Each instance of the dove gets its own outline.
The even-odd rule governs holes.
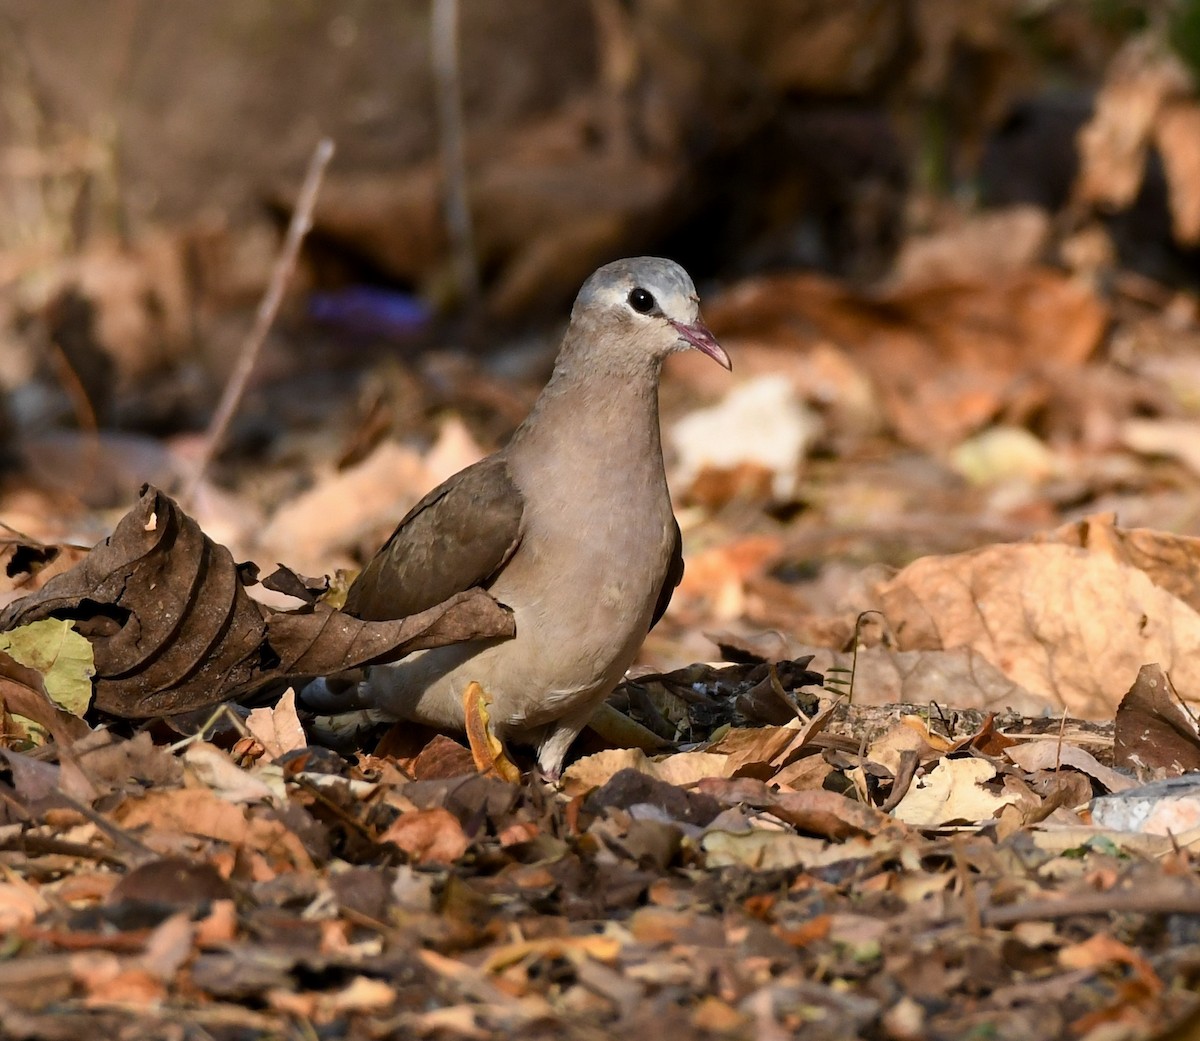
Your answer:
[[[528,416],[501,450],[450,477],[416,504],[350,587],[344,611],[367,621],[414,615],[470,587],[483,587],[514,615],[515,635],[506,639],[476,640],[420,652],[399,662],[372,668],[353,697],[381,718],[413,721],[452,731],[466,727],[464,695],[472,682],[481,685],[491,731],[502,742],[532,747],[543,776],[557,779],[570,744],[631,666],[647,633],[664,613],[683,572],[680,530],[673,514],[664,466],[659,420],[658,385],[663,361],[678,351],[696,349],[731,370],[730,358],[701,320],[696,289],[684,268],[667,259],[640,257],[608,263],[586,279],[575,301],[551,376]]]

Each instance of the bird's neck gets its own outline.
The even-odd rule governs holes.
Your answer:
[[[660,482],[664,480],[658,402],[659,362],[648,358],[646,365],[597,366],[596,358],[578,356],[565,343],[551,377],[530,414],[513,437],[512,450],[548,461],[562,455],[559,465],[567,472],[574,470],[582,479],[586,472],[599,470],[625,478]],[[570,440],[561,437],[563,429],[572,431]]]

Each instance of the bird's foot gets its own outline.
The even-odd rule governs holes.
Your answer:
[[[491,725],[488,709],[488,699],[486,693],[479,683],[472,681],[466,688],[463,695],[463,705],[467,738],[476,767],[482,774],[493,774],[506,781],[517,783],[521,777],[520,772],[508,756],[503,744],[495,734]]]
[[[362,673],[313,678],[298,691],[297,699],[303,707],[319,715],[334,715],[371,708],[369,700],[362,697]]]

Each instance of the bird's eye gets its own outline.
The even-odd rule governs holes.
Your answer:
[[[655,308],[656,304],[654,297],[650,292],[641,287],[637,287],[632,290],[629,295],[628,300],[629,305],[637,312],[641,314],[648,314]]]

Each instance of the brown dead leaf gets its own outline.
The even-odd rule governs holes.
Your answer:
[[[217,946],[231,944],[237,933],[237,922],[236,903],[231,899],[213,901],[208,915],[196,922],[196,944],[201,947]]]
[[[564,958],[577,963],[590,958],[610,965],[616,960],[622,945],[619,938],[609,935],[584,935],[559,937],[531,940],[524,940],[504,945],[495,950],[483,966],[484,972],[497,973],[510,966],[528,959],[543,959]]]
[[[779,558],[783,548],[782,538],[772,535],[752,535],[718,546],[691,557],[679,587],[679,595],[706,599],[709,603],[710,614],[717,619],[730,619],[739,617],[745,612],[746,584],[751,578],[764,574]]]
[[[889,828],[896,828],[896,823],[891,816],[873,807],[852,800],[835,792],[820,790],[775,793],[767,808],[772,814],[797,828],[802,833],[819,836],[834,841],[842,841],[853,836],[873,836]]]
[[[511,636],[515,629],[511,614],[479,588],[459,593],[428,611],[402,619],[380,622],[363,622],[321,603],[293,611],[268,613],[266,628],[267,651],[278,658],[277,666],[260,670],[253,679],[226,692],[225,698],[238,696],[268,681],[276,681],[295,676],[325,675],[341,670],[392,661],[416,651],[472,639]]]
[[[1024,267],[1005,277],[970,282],[959,278],[871,297],[858,295],[839,284],[810,275],[779,275],[742,283],[705,308],[713,330],[736,354],[740,341],[792,351],[829,343],[843,349],[869,372],[892,425],[906,442],[927,449],[947,449],[983,427],[1019,394],[1027,397],[1033,382],[1041,380],[1051,390],[1064,373],[1075,373],[1097,348],[1108,323],[1108,310],[1092,291],[1060,273],[1045,269]]]
[[[125,874],[108,894],[106,900],[108,904],[134,902],[158,905],[192,913],[198,912],[218,901],[234,899],[232,889],[211,864],[203,861],[194,861],[181,857],[165,857],[138,865]]]
[[[326,996],[326,1000],[320,1004],[320,1014],[323,1019],[331,1018],[335,1015],[355,1012],[359,1013],[387,1008],[395,1001],[397,996],[395,988],[387,982],[358,974],[344,987]]]
[[[1111,64],[1105,84],[1098,97],[1092,118],[1078,135],[1080,166],[1074,192],[1081,202],[1108,210],[1125,208],[1132,204],[1142,183],[1148,147],[1161,111],[1169,100],[1187,96],[1191,91],[1191,77],[1182,60],[1167,48],[1159,34],[1147,33],[1129,40]]]
[[[456,777],[476,772],[477,768],[475,764],[470,750],[458,742],[442,734],[435,734],[416,756],[411,758],[407,765],[408,770],[415,779],[422,780]]]
[[[479,636],[512,635],[512,617],[480,590],[467,591],[422,614],[390,622],[362,622],[320,603],[289,612],[274,612],[254,602],[244,590],[247,580],[226,549],[212,542],[171,499],[147,485],[137,505],[121,521],[112,535],[97,546],[78,567],[55,578],[36,594],[16,602],[0,614],[0,630],[48,617],[69,618],[92,643],[96,662],[95,705],[106,713],[132,718],[179,713],[228,700],[268,682],[295,676],[315,676],[401,657],[416,650]]]
[[[1176,241],[1185,246],[1195,246],[1200,240],[1200,105],[1192,100],[1167,103],[1159,114],[1155,129],[1155,144],[1162,161],[1167,182],[1173,234]]]
[[[1160,993],[1164,986],[1153,967],[1141,953],[1108,934],[1100,933],[1086,940],[1061,949],[1058,954],[1059,961],[1069,967],[1095,968],[1113,963],[1131,968],[1145,984],[1151,993]]]
[[[977,732],[967,736],[954,743],[953,750],[965,748],[973,748],[987,755],[998,755],[1017,742],[995,729],[995,713],[989,713]]]
[[[22,926],[32,924],[40,913],[45,911],[47,905],[37,888],[22,880],[18,879],[10,882],[0,882],[0,929],[7,934],[11,934]]]
[[[91,729],[82,719],[61,709],[52,702],[46,691],[42,677],[38,672],[15,661],[6,653],[0,651],[0,718],[7,713],[23,716],[42,727],[51,734],[59,745],[68,745],[90,733]]]
[[[588,730],[611,747],[627,748],[634,747],[639,748],[649,753],[654,753],[670,746],[671,742],[667,740],[605,702],[598,706],[588,723]]]
[[[148,939],[142,955],[138,960],[141,966],[153,977],[165,983],[170,982],[177,972],[192,955],[196,932],[188,913],[177,913],[169,917],[154,929]]]
[[[807,755],[780,769],[771,779],[771,783],[781,790],[809,790],[823,788],[826,780],[834,771],[834,767],[821,755]]]
[[[34,592],[39,589],[51,578],[75,566],[90,552],[86,547],[64,544],[53,545],[18,537],[0,538],[0,594],[6,601]]]
[[[760,776],[765,779],[771,774],[770,765],[797,738],[798,720],[796,726],[780,726],[730,729],[721,737],[707,746],[706,751],[728,756],[726,767],[729,776]]]
[[[702,1031],[711,1034],[737,1036],[747,1028],[747,1017],[722,1000],[713,995],[708,995],[692,1011],[690,1019],[691,1028],[698,1034]]]
[[[970,647],[1027,690],[1046,696],[1076,715],[1108,715],[1147,660],[1160,660],[1186,689],[1200,689],[1200,612],[1155,583],[1149,575],[1115,557],[1104,539],[1082,548],[1053,543],[994,545],[959,555],[919,559],[877,590],[884,612],[902,650]],[[1159,541],[1191,556],[1196,541],[1163,537]]]
[[[1120,528],[1113,514],[1099,514],[1068,524],[1030,540],[1035,543],[1060,543],[1087,549],[1090,553],[1107,556],[1117,562],[1144,572],[1156,584],[1200,613],[1200,538],[1144,528]]]
[[[706,825],[721,812],[721,804],[705,795],[673,785],[632,768],[618,772],[601,787],[591,791],[583,802],[583,808],[587,813],[599,816],[614,808],[628,811],[636,805],[652,805],[673,821],[696,825]],[[700,781],[699,788],[715,781]],[[734,785],[740,782],[720,782]]]
[[[913,753],[922,764],[939,758],[948,750],[949,742],[940,739],[918,720],[908,716],[889,728],[868,746],[866,756],[869,761],[884,767],[894,775],[899,771],[901,758],[905,752]]]
[[[1178,774],[1200,771],[1200,741],[1195,722],[1184,713],[1168,677],[1156,663],[1142,666],[1136,680],[1116,710],[1113,755],[1114,766],[1139,771],[1151,771]]]
[[[884,647],[859,647],[856,660],[852,655],[810,646],[795,648],[813,653],[813,667],[826,674],[839,669],[846,675],[855,670],[854,701],[862,705],[950,703],[957,708],[1010,709],[1029,714],[1038,714],[1054,704],[1051,698],[1033,693],[1007,676],[981,653],[969,647],[943,650],[895,650]]]
[[[48,616],[77,619],[77,628],[92,642],[96,661],[96,706],[120,714],[148,715],[191,708],[221,700],[221,691],[251,678],[264,629],[262,613],[244,592],[242,580],[228,551],[210,542],[170,499],[148,486],[137,505],[118,525],[112,536],[96,547],[78,567],[50,581],[39,593],[12,604],[0,617],[0,627],[7,629]]]
[[[1028,204],[970,215],[953,228],[937,231],[929,235],[911,235],[904,242],[894,265],[894,277],[897,284],[909,286],[951,281],[988,279],[1006,275],[1037,263],[1048,242],[1051,229],[1051,217],[1044,209]]]
[[[470,842],[457,818],[445,808],[435,807],[401,814],[379,837],[379,842],[391,842],[407,853],[415,864],[451,865],[468,850]]]
[[[166,997],[166,989],[162,981],[149,971],[139,966],[121,967],[119,963],[114,963],[110,972],[109,966],[97,967],[97,971],[84,973],[78,978],[86,993],[84,1004],[99,1007],[116,1004],[133,1010],[142,1007],[158,1006]]]
[[[339,566],[349,567],[348,550],[361,540],[378,542],[374,529],[383,519],[403,516],[428,488],[435,484],[421,455],[411,448],[390,440],[382,442],[367,458],[340,472],[329,470],[319,472],[312,487],[281,505],[258,535],[258,551],[268,559],[285,559],[304,573],[317,573],[331,566],[330,561],[341,554]]]
[[[806,749],[816,736],[823,732],[836,713],[841,703],[841,699],[833,699],[822,706],[818,712],[808,719],[800,721],[792,738],[778,753],[769,760],[771,766],[777,768],[786,766]],[[807,664],[809,659],[799,659]]]
[[[169,748],[156,745],[148,732],[142,731],[129,740],[120,738],[111,731],[101,731],[74,745],[71,750],[90,780],[103,790],[127,790],[133,781],[137,786],[164,787],[177,785],[182,775],[180,760]]]
[[[164,844],[163,853],[172,854],[176,851],[169,847],[171,833],[197,836],[233,844],[245,842],[248,832],[243,808],[236,806],[204,788],[186,788],[179,790],[163,790],[146,792],[140,799],[127,801],[114,816],[121,826],[133,832],[143,828],[147,837]]]

